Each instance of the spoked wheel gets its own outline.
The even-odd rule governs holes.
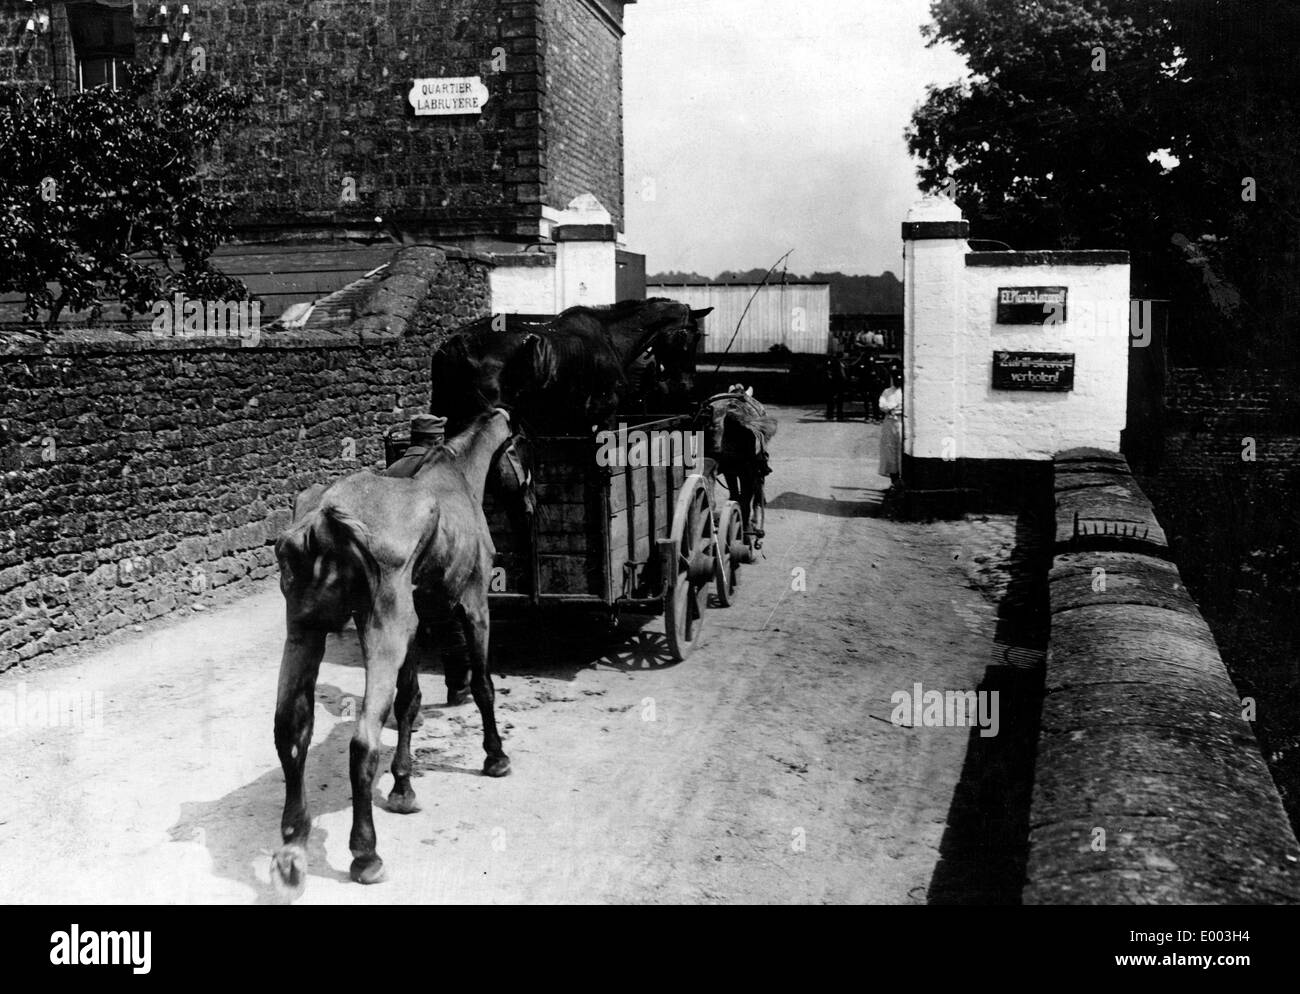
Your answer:
[[[716,590],[719,606],[728,607],[734,602],[741,563],[745,561],[746,549],[743,532],[743,521],[740,507],[736,502],[729,500],[724,503],[720,512],[717,527],[719,552],[716,569]]]
[[[712,502],[703,475],[693,474],[685,480],[679,493],[669,538],[661,542],[665,571],[665,630],[672,659],[682,661],[699,641],[709,586],[716,581],[716,541]]]

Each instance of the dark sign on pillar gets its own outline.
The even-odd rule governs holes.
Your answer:
[[[1065,392],[1073,390],[1075,355],[1064,353],[1049,353],[994,351],[992,385],[994,389],[1049,391]]]
[[[996,319],[997,324],[1016,324],[1029,325],[1062,324],[1066,319],[1066,306],[1067,288],[1060,286],[1041,286],[1037,287],[998,287]]]

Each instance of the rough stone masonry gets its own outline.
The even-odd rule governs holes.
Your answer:
[[[293,497],[301,488],[382,462],[382,433],[427,407],[430,353],[451,330],[489,312],[488,261],[458,250],[405,248],[355,311],[355,320],[337,330],[290,334],[268,330],[255,348],[205,339],[141,339],[108,330],[69,335],[56,342],[13,341],[0,351],[0,671],[47,652],[211,599],[215,590],[270,575],[275,568],[272,542],[288,522]]]

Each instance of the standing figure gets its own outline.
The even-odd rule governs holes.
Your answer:
[[[898,488],[901,481],[902,425],[903,398],[902,387],[903,374],[900,366],[895,365],[890,368],[890,384],[879,396],[878,407],[884,418],[880,432],[878,474],[890,477],[892,490]]]
[[[826,367],[827,399],[826,420],[843,421],[844,394],[847,386],[847,374],[842,357],[838,354],[828,357]]]

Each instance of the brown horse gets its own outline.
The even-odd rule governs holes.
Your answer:
[[[482,507],[483,485],[490,465],[510,437],[509,419],[503,410],[481,416],[443,448],[433,449],[411,478],[395,478],[362,471],[333,484],[275,544],[286,604],[287,632],[281,666],[275,718],[275,742],[287,784],[281,832],[284,844],[272,861],[272,881],[288,897],[297,897],[305,884],[307,839],[312,828],[304,794],[304,767],[312,735],[316,679],[328,632],[337,631],[353,616],[360,635],[366,675],[364,699],[351,744],[350,765],[353,809],[351,878],[361,883],[383,880],[383,862],[377,854],[371,795],[378,764],[382,726],[395,704],[399,732],[388,808],[401,814],[419,810],[411,783],[410,737],[421,699],[416,658],[409,651],[421,618],[451,617],[463,630],[471,672],[471,691],[483,719],[484,774],[498,778],[510,770],[494,718],[494,691],[488,668],[488,590],[494,551]]]

